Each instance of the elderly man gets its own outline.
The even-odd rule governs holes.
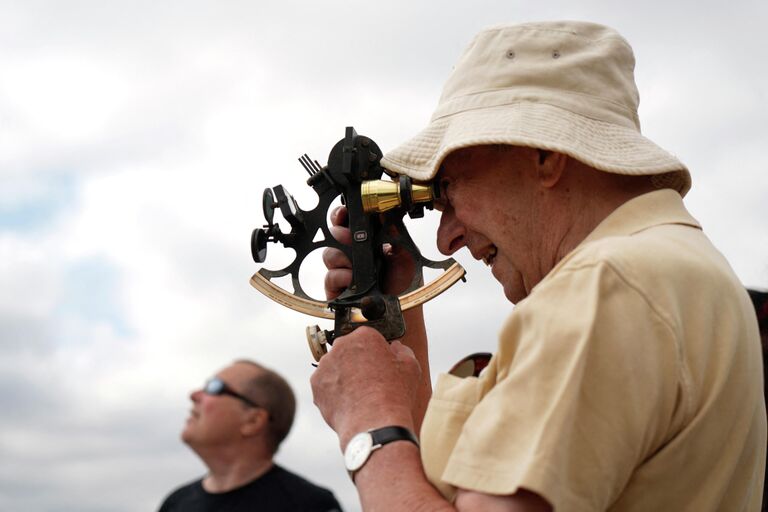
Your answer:
[[[292,512],[296,511],[331,512],[340,510],[340,506],[330,491],[315,485],[275,464],[272,458],[291,429],[295,411],[295,399],[289,384],[276,373],[251,361],[241,360],[220,371],[201,388],[190,395],[193,407],[181,436],[183,440],[203,461],[210,471],[207,476],[181,487],[168,496],[160,508],[160,512],[198,512],[243,511]]]
[[[441,252],[449,255],[464,247],[487,264],[515,307],[502,329],[496,353],[480,376],[440,375],[432,394],[422,311],[407,312],[407,337],[388,345],[377,332],[363,327],[337,340],[312,377],[315,400],[328,424],[336,431],[365,510],[646,511],[759,510],[765,469],[766,427],[758,333],[749,298],[729,266],[685,208],[681,199],[690,188],[690,173],[680,161],[640,134],[632,48],[615,30],[590,23],[554,22],[493,27],[478,34],[453,69],[428,128],[381,160],[386,169],[420,180],[439,180],[441,220],[436,239]],[[332,297],[349,283],[349,263],[340,251],[326,250],[326,292]],[[410,277],[401,257],[393,254],[388,274],[393,291]],[[344,209],[334,213],[335,237],[348,242]],[[412,433],[420,432],[420,448]]]

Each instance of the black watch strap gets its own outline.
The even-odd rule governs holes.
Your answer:
[[[366,431],[355,435],[348,443],[344,451],[345,466],[353,482],[354,482],[356,472],[366,464],[372,453],[383,447],[385,445],[397,441],[406,441],[414,443],[419,448],[419,442],[415,435],[407,428],[400,426],[387,426]]]
[[[410,430],[404,427],[398,426],[387,426],[369,431],[371,435],[374,446],[382,446],[391,442],[402,440],[409,441],[419,446],[418,440]]]

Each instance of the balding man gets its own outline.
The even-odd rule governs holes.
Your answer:
[[[280,375],[252,361],[240,360],[223,369],[207,381],[203,387],[191,393],[192,410],[181,435],[183,441],[202,459],[209,471],[206,476],[183,486],[169,495],[160,508],[160,512],[230,512],[261,510],[269,512],[338,512],[341,508],[332,493],[275,464],[272,458],[291,429],[295,412],[295,397],[289,385]]]

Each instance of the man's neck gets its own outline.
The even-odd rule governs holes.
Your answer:
[[[558,199],[558,215],[550,225],[555,227],[543,241],[547,246],[542,254],[550,254],[550,259],[545,260],[546,270],[542,277],[563,258],[580,244],[596,227],[619,207],[634,198],[649,192],[656,190],[647,177],[618,176],[584,167],[578,171],[578,178],[567,183],[564,188],[570,191]]]
[[[271,469],[274,464],[272,458],[263,454],[248,454],[242,452],[229,456],[218,454],[214,456],[206,456],[199,454],[208,468],[210,473],[202,480],[203,489],[211,493],[222,493],[235,489],[259,478]]]

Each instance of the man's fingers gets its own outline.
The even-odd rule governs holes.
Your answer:
[[[407,346],[402,344],[399,340],[394,340],[390,345],[390,349],[395,356],[400,360],[407,359],[415,359],[415,355],[412,349]]]
[[[339,206],[331,211],[330,218],[332,226],[348,226],[348,212],[346,206]]]
[[[340,226],[332,225],[329,229],[332,236],[339,242],[346,245],[351,245],[352,241],[351,233],[349,228]]]
[[[343,268],[352,269],[352,264],[348,257],[339,249],[329,247],[324,250],[322,254],[322,259],[327,269],[332,270],[332,269]]]
[[[332,247],[326,247],[322,254],[322,259],[328,271],[325,277],[325,281],[324,286],[327,300],[331,300],[335,298],[350,286],[352,279],[352,263],[343,251]],[[351,235],[349,229],[345,227],[348,223],[348,216],[346,207],[340,206],[331,211],[330,216],[331,225],[329,229],[332,236],[339,242],[346,245],[351,245]]]
[[[333,300],[350,285],[352,281],[352,270],[344,268],[337,268],[335,269],[331,269],[326,273],[324,285],[327,300]]]
[[[389,346],[390,350],[402,366],[402,368],[414,375],[421,377],[422,375],[422,369],[411,348],[403,344],[398,340],[394,340]]]
[[[351,234],[348,228],[348,213],[345,206],[340,206],[331,211],[330,216],[331,225],[330,225],[329,230],[334,238],[339,242],[350,246],[352,241]]]

